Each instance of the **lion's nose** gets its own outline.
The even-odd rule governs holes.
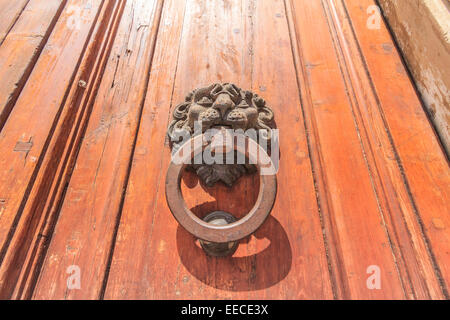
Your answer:
[[[226,112],[233,107],[233,102],[228,94],[222,93],[216,99],[213,105],[213,108],[218,110],[221,114],[222,118],[224,117]]]

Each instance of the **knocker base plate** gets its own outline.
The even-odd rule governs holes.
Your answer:
[[[236,250],[238,246],[238,241],[235,241],[223,243],[216,243],[203,240],[199,239],[201,246],[205,252],[209,255],[214,257],[218,257],[231,256]],[[214,211],[203,218],[204,221],[215,225],[224,225],[232,223],[236,221],[235,217],[229,213],[222,211]]]

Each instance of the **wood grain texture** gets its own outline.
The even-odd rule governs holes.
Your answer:
[[[72,121],[77,109],[73,102],[83,98],[84,88],[80,87],[78,81],[82,79],[89,79],[91,69],[87,67],[92,62],[93,54],[97,49],[95,35],[101,35],[108,25],[95,24],[100,16],[99,22],[106,22],[111,12],[112,6],[103,6],[100,0],[96,5],[83,3],[77,3],[85,9],[84,15],[89,22],[81,29],[67,27],[67,20],[73,7],[62,15],[66,14],[66,19],[62,18],[55,27],[56,32],[49,40],[15,107],[13,112],[0,136],[0,144],[14,151],[5,154],[1,161],[3,171],[11,174],[4,174],[0,187],[2,196],[2,226],[0,236],[2,242],[0,279],[2,296],[9,297],[14,287],[17,273],[21,271],[16,265],[21,264],[23,256],[27,252],[31,239],[36,236],[41,240],[42,235],[34,234],[35,228],[42,216],[42,206],[54,200],[51,196],[42,201],[48,194],[48,190],[56,173],[56,169],[60,161],[60,151],[71,146],[65,143],[70,130],[78,127]],[[50,92],[50,86],[55,91],[39,97],[44,100],[34,99],[37,91]],[[46,72],[48,61],[53,61],[54,72]],[[19,132],[23,132],[21,137],[30,136],[27,143],[20,142]],[[78,78],[74,78],[72,74],[80,66],[86,67],[79,70]],[[80,60],[84,53],[88,53],[84,64]],[[67,43],[80,46],[80,48],[71,48]],[[34,108],[30,108],[30,102],[36,102]],[[46,76],[47,81],[38,80]],[[57,60],[59,50],[62,55]],[[70,107],[64,108],[66,101]],[[14,136],[19,141],[14,143]]]
[[[367,65],[369,71],[374,83],[374,88],[378,94],[380,106],[395,149],[395,156],[404,175],[404,180],[416,213],[416,217],[431,255],[435,258],[435,267],[442,284],[442,289],[448,298],[448,290],[450,278],[449,251],[450,242],[448,228],[450,222],[449,207],[449,198],[450,174],[448,161],[428,119],[407,74],[386,28],[382,28],[369,33],[365,27],[365,22],[362,18],[361,12],[374,2],[366,0],[360,3],[355,1],[346,1],[345,3]],[[383,68],[378,67],[382,62]]]
[[[406,294],[411,298],[427,299],[444,297],[434,270],[432,258],[428,251],[418,222],[415,218],[414,206],[408,195],[408,190],[402,176],[401,168],[394,159],[394,149],[389,138],[389,133],[383,121],[383,116],[378,107],[378,95],[373,89],[373,84],[364,63],[364,58],[361,54],[358,47],[358,40],[353,32],[346,8],[343,1],[327,1],[323,3],[335,37],[336,46],[343,66],[343,73],[352,101],[356,125],[358,126],[369,169],[372,173],[375,188],[387,227],[400,274],[404,280]],[[391,41],[390,45],[395,46]]]
[[[24,10],[27,4],[31,0],[18,0],[14,1],[8,0],[0,0],[0,10],[2,14],[2,19],[0,19],[0,45],[1,45],[11,29],[12,29],[14,25],[17,21]]]
[[[99,298],[100,296],[121,203],[122,195],[124,189],[142,104],[142,97],[147,84],[147,77],[159,22],[161,1],[140,0],[127,2],[111,54],[105,69],[105,76],[102,80],[71,179],[66,192],[52,239],[46,255],[33,297],[39,299],[60,298]],[[65,282],[66,270],[70,265],[78,265],[83,272],[83,290],[72,291],[68,292]]]
[[[378,195],[374,192],[372,176],[368,170],[365,156],[361,146],[360,135],[356,127],[351,104],[346,93],[346,87],[342,79],[340,62],[336,54],[326,15],[321,1],[292,1],[292,7],[301,54],[301,69],[305,76],[303,85],[308,87],[308,95],[305,100],[309,101],[310,116],[314,118],[316,127],[312,129],[320,146],[318,150],[324,171],[322,178],[327,188],[325,197],[329,203],[330,209],[328,219],[332,220],[334,237],[333,243],[339,243],[340,266],[344,271],[347,290],[345,298],[404,298],[402,279],[399,276],[396,263],[392,254],[390,241],[379,205]],[[367,268],[371,265],[384,266],[381,270],[384,287],[382,291],[368,289],[365,282]],[[308,27],[315,29],[315,33],[300,32]]]
[[[0,134],[0,285],[0,298],[10,299],[448,299],[449,272],[449,200],[450,182],[448,161],[420,103],[383,20],[379,29],[367,29],[368,7],[375,4],[374,0],[213,0],[93,0],[9,1],[0,0],[1,17],[8,15],[0,24],[0,76],[7,79],[0,84],[0,105],[4,127]],[[191,90],[216,82],[230,82],[261,95],[273,110],[280,137],[280,161],[277,200],[270,216],[258,231],[242,241],[233,257],[215,258],[206,256],[196,239],[176,223],[167,205],[164,190],[170,152],[165,133],[173,109]],[[180,185],[187,206],[200,218],[214,210],[226,210],[240,219],[252,208],[258,196],[259,176],[243,176],[231,189],[220,184],[206,188],[192,172],[184,172]],[[381,269],[381,289],[368,288],[368,267],[375,265]],[[79,266],[82,288],[70,289],[67,285],[69,266]]]
[[[7,118],[30,74],[39,56],[41,51],[47,40],[66,2],[62,0],[53,0],[44,2],[37,0],[33,0],[28,3],[26,8],[17,20],[14,25],[0,45],[0,77],[2,80],[0,83],[0,130],[1,130]],[[16,1],[10,1],[11,4]]]
[[[264,293],[252,291],[250,295],[252,299],[271,299],[275,297],[279,299],[332,299],[336,294],[332,278],[328,265],[318,205],[316,198],[305,129],[291,48],[284,1],[262,2],[256,1],[253,58],[252,90],[265,97],[276,115],[276,121],[280,136],[280,168],[277,175],[279,192],[272,216],[280,223],[279,230],[275,226],[266,225],[268,235],[275,235],[266,237],[276,249],[274,253],[280,258],[263,261],[256,259],[256,271],[267,268],[276,270],[283,258],[284,247],[289,243],[292,259],[291,268],[285,279],[266,289]],[[257,252],[263,251],[265,244],[261,241],[256,243]],[[267,28],[272,31],[266,32]]]
[[[3,256],[11,232],[20,215],[22,203],[35,173],[35,169],[39,168],[40,158],[44,153],[48,140],[52,133],[54,123],[57,119],[69,85],[72,80],[72,76],[85,45],[88,37],[92,32],[93,24],[97,17],[102,1],[91,1],[87,8],[85,1],[77,2],[74,6],[78,5],[84,17],[88,23],[81,24],[79,28],[67,28],[67,21],[70,16],[67,12],[63,12],[60,19],[55,27],[55,31],[44,49],[9,118],[0,134],[0,147],[5,150],[0,159],[1,174],[0,183],[0,198],[4,200],[2,206],[2,213],[0,217],[0,242]]]

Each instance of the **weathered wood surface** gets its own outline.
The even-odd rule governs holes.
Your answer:
[[[2,11],[2,18],[0,21],[0,42],[1,44],[21,15],[27,4],[30,0],[19,0],[15,1],[5,0],[0,0],[0,7]]]
[[[47,1],[33,0],[28,2],[21,13],[17,17],[4,37],[0,36],[0,64],[2,67],[0,70],[0,79],[2,79],[0,86],[0,129],[2,128],[23,87],[27,81],[29,75],[59,16],[65,2],[61,0],[53,0]],[[2,17],[15,17],[7,14],[13,4],[16,5],[24,1],[8,1],[7,7],[2,12]],[[4,23],[7,19],[1,21]]]
[[[96,1],[54,0],[45,2],[31,1],[0,1],[0,76],[5,79],[0,85],[0,297],[19,299],[203,299],[207,298],[264,299],[447,299],[450,282],[449,197],[450,180],[448,161],[425,114],[382,19],[379,28],[367,28],[368,10],[374,0],[226,0],[146,0]],[[165,134],[171,110],[191,89],[219,81],[231,82],[261,95],[273,109],[280,134],[280,163],[277,198],[271,216],[254,235],[243,241],[232,258],[206,258],[195,239],[177,224],[167,207],[164,190],[165,174],[171,157]],[[257,200],[258,176],[243,177],[231,190],[223,186],[203,187],[193,173],[185,172],[181,186],[187,205],[200,217],[220,208],[242,218]],[[67,287],[68,267],[77,265],[81,273],[81,289]],[[381,289],[367,287],[368,266],[380,267]]]

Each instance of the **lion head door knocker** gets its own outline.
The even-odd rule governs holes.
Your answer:
[[[274,128],[273,113],[264,100],[256,94],[241,89],[230,83],[216,83],[207,87],[195,89],[185,97],[185,101],[175,107],[167,133],[172,150],[172,157],[166,178],[166,197],[169,208],[176,219],[185,229],[199,239],[202,247],[210,256],[226,256],[234,253],[240,240],[255,232],[263,223],[271,211],[275,200],[277,187],[275,166],[269,154],[274,142]],[[193,170],[205,185],[212,186],[219,182],[231,187],[242,175],[258,172],[260,177],[259,194],[255,205],[248,214],[239,220],[229,213],[222,211],[215,211],[209,214],[202,220],[192,213],[187,207],[183,199],[180,186],[182,172],[185,168]]]

